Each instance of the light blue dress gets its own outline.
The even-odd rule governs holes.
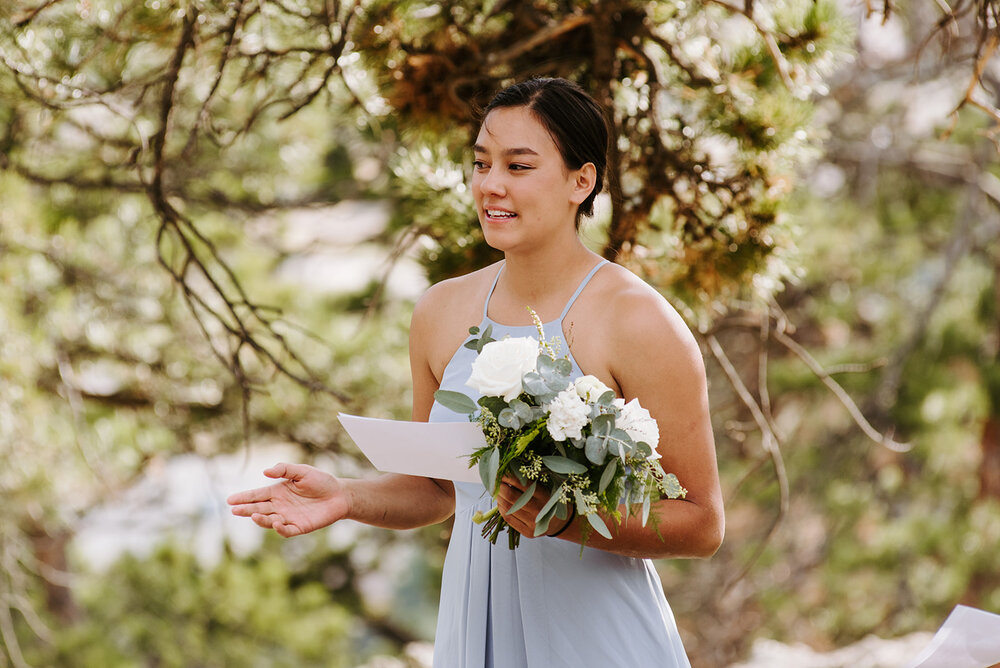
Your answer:
[[[488,511],[494,503],[480,483],[455,483],[456,501],[454,524],[445,560],[433,662],[434,668],[606,668],[620,665],[635,668],[686,668],[690,666],[657,573],[651,560],[625,557],[587,547],[581,552],[578,544],[556,538],[521,539],[519,548],[510,551],[503,533],[495,546],[481,536],[481,525],[472,522],[474,513]],[[465,385],[477,352],[461,346],[445,369],[440,389],[459,391],[478,399],[474,390]],[[493,324],[493,337],[538,335],[534,326],[505,326],[488,319],[488,295],[480,329]],[[603,260],[585,277],[557,320],[544,325],[546,337],[563,336],[562,320],[593,275],[604,264]],[[435,403],[429,421],[459,421],[467,418]],[[574,378],[583,374],[571,356]]]

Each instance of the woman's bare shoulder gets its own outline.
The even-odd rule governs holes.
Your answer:
[[[614,327],[616,337],[638,344],[644,341],[648,343],[656,342],[697,348],[693,333],[679,313],[662,294],[626,267],[615,264],[608,268],[600,300],[605,306],[605,319]]]
[[[476,301],[482,302],[499,269],[499,262],[480,269],[457,277],[443,280],[429,287],[416,303],[414,315],[435,318],[446,312],[452,312],[475,306]]]

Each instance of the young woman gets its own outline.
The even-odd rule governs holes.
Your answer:
[[[672,667],[689,665],[651,557],[709,557],[719,548],[725,527],[702,358],[692,334],[664,298],[625,268],[605,261],[586,248],[577,234],[580,216],[591,214],[595,196],[602,188],[609,137],[604,116],[598,104],[576,85],[563,79],[532,79],[502,90],[487,108],[474,148],[472,190],[486,241],[505,254],[502,262],[431,287],[414,308],[410,337],[414,421],[466,420],[433,401],[438,388],[464,392],[476,352],[463,346],[470,325],[493,325],[493,337],[536,335],[527,305],[543,320],[547,337],[558,333],[567,345],[575,376],[593,374],[627,401],[637,397],[658,422],[663,468],[676,474],[688,493],[685,499],[656,502],[657,530],[633,520],[614,529],[611,541],[592,532],[581,555],[581,520],[553,520],[547,536],[532,539],[535,516],[548,497],[543,490],[515,514],[508,512],[523,491],[513,478],[502,484],[497,503],[507,520],[524,538],[516,551],[484,540],[472,516],[493,506],[482,485],[390,474],[369,480],[343,480],[304,465],[279,464],[264,473],[280,483],[230,496],[233,512],[290,537],[348,519],[386,528],[414,528],[456,516],[444,568],[435,650],[435,667],[481,668],[648,666]]]

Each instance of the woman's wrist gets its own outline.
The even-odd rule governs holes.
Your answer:
[[[576,516],[576,509],[575,504],[571,506],[571,510],[568,518],[565,524],[559,529],[554,533],[546,533],[545,535],[552,538],[557,537],[565,531],[573,522]]]

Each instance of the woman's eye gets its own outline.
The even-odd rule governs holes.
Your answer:
[[[510,164],[509,168],[514,171],[519,171],[526,170],[532,168],[528,165],[518,164]]]
[[[478,171],[480,171],[487,168],[485,162],[478,160],[477,160],[472,163],[474,169]]]

